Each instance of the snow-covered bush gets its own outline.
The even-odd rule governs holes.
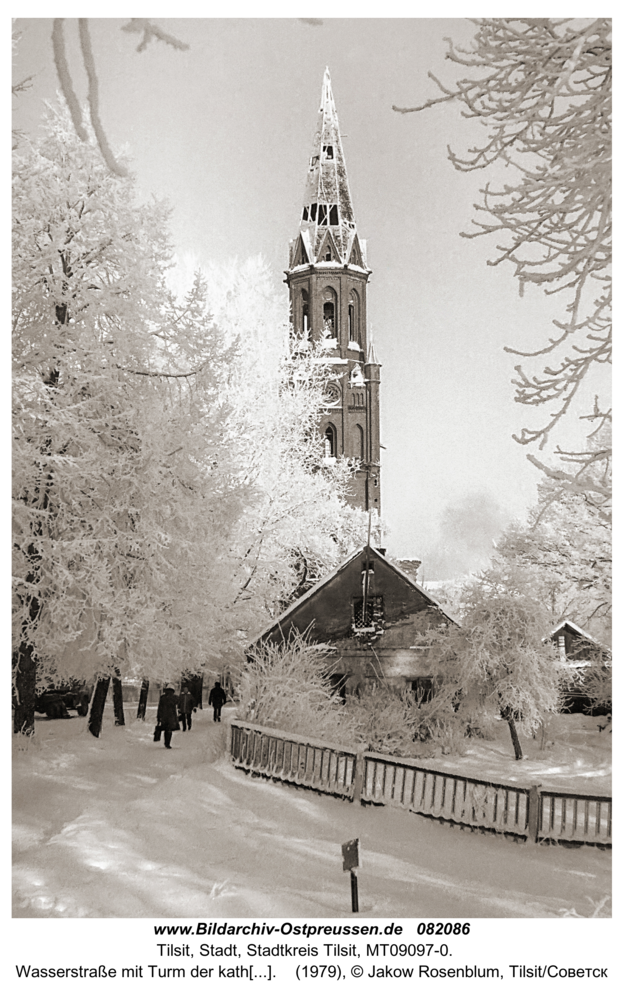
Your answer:
[[[450,697],[445,693],[434,696],[431,701],[419,703],[408,688],[397,689],[385,683],[381,683],[357,697],[349,699],[347,707],[358,734],[359,741],[366,744],[369,750],[392,755],[408,757],[434,756],[440,753],[458,753],[463,749],[466,720],[454,711]]]
[[[314,738],[349,745],[356,743],[354,725],[339,696],[334,690],[329,678],[328,646],[307,644],[305,635],[296,634],[280,647],[270,643],[261,644],[248,654],[249,662],[241,673],[239,684],[239,717],[244,720]]]

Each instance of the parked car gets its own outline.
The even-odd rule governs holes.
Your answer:
[[[63,686],[47,688],[37,696],[35,704],[35,711],[46,716],[51,719],[70,718],[70,710],[75,711],[78,716],[87,716],[92,690],[92,686],[80,681],[72,681]]]

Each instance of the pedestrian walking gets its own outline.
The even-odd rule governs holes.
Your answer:
[[[213,706],[213,719],[216,723],[221,721],[221,709],[223,705],[227,700],[226,694],[218,680],[210,692],[208,704]]]
[[[164,748],[171,749],[171,742],[172,732],[180,729],[177,710],[177,700],[175,696],[175,688],[171,685],[166,685],[160,698],[157,711],[157,723],[161,728],[164,734]]]
[[[178,704],[179,718],[182,725],[182,731],[191,730],[192,722],[192,714],[195,709],[195,702],[187,687],[183,685],[181,693],[178,699]]]

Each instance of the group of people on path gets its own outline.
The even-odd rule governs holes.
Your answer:
[[[192,714],[197,710],[194,699],[187,687],[183,686],[178,698],[175,694],[175,689],[173,685],[167,684],[164,688],[158,704],[157,715],[157,724],[154,736],[155,741],[160,740],[160,734],[164,734],[164,747],[171,750],[171,742],[172,732],[180,730],[180,722],[184,731],[190,731],[192,726]],[[213,707],[213,719],[216,723],[221,721],[221,710],[227,699],[226,693],[218,680],[210,692],[208,703]]]

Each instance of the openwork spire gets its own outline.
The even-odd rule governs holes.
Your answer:
[[[301,235],[310,263],[317,261],[335,262],[340,264],[351,263],[366,268],[357,235],[337,114],[331,87],[329,69],[326,68],[323,81],[321,102],[308,170],[300,228]]]

